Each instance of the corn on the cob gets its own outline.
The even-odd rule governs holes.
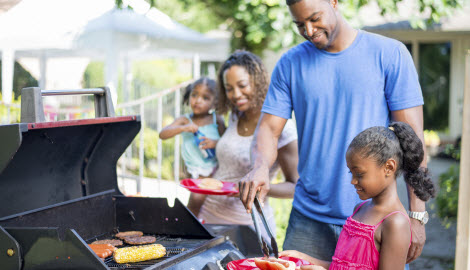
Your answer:
[[[114,256],[113,254],[114,260],[118,263],[128,263],[139,262],[163,257],[166,253],[165,247],[160,244],[154,244],[150,245],[120,248],[114,251]]]

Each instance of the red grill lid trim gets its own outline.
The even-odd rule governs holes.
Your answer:
[[[37,129],[41,129],[61,127],[87,125],[98,124],[113,123],[117,122],[134,121],[137,119],[137,116],[123,116],[119,117],[107,117],[90,119],[86,119],[72,120],[52,122],[34,123],[28,123],[28,130]]]

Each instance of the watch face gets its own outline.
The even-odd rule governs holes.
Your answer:
[[[423,218],[422,219],[423,224],[426,224],[428,222],[429,218],[429,217],[427,210],[424,214]]]

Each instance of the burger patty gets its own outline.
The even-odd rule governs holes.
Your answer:
[[[154,243],[156,240],[156,238],[152,236],[139,236],[135,237],[126,237],[124,238],[124,242],[131,245],[138,245]]]
[[[103,240],[100,240],[92,242],[91,244],[109,244],[115,247],[120,246],[124,245],[122,244],[124,243],[120,240],[114,239],[107,239]]]
[[[139,231],[126,231],[124,232],[120,232],[115,235],[116,238],[119,238],[124,240],[124,238],[129,237],[138,237],[143,236],[143,232]]]

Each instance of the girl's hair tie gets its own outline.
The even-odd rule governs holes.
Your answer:
[[[392,131],[394,131],[394,127],[390,126],[388,128]]]

